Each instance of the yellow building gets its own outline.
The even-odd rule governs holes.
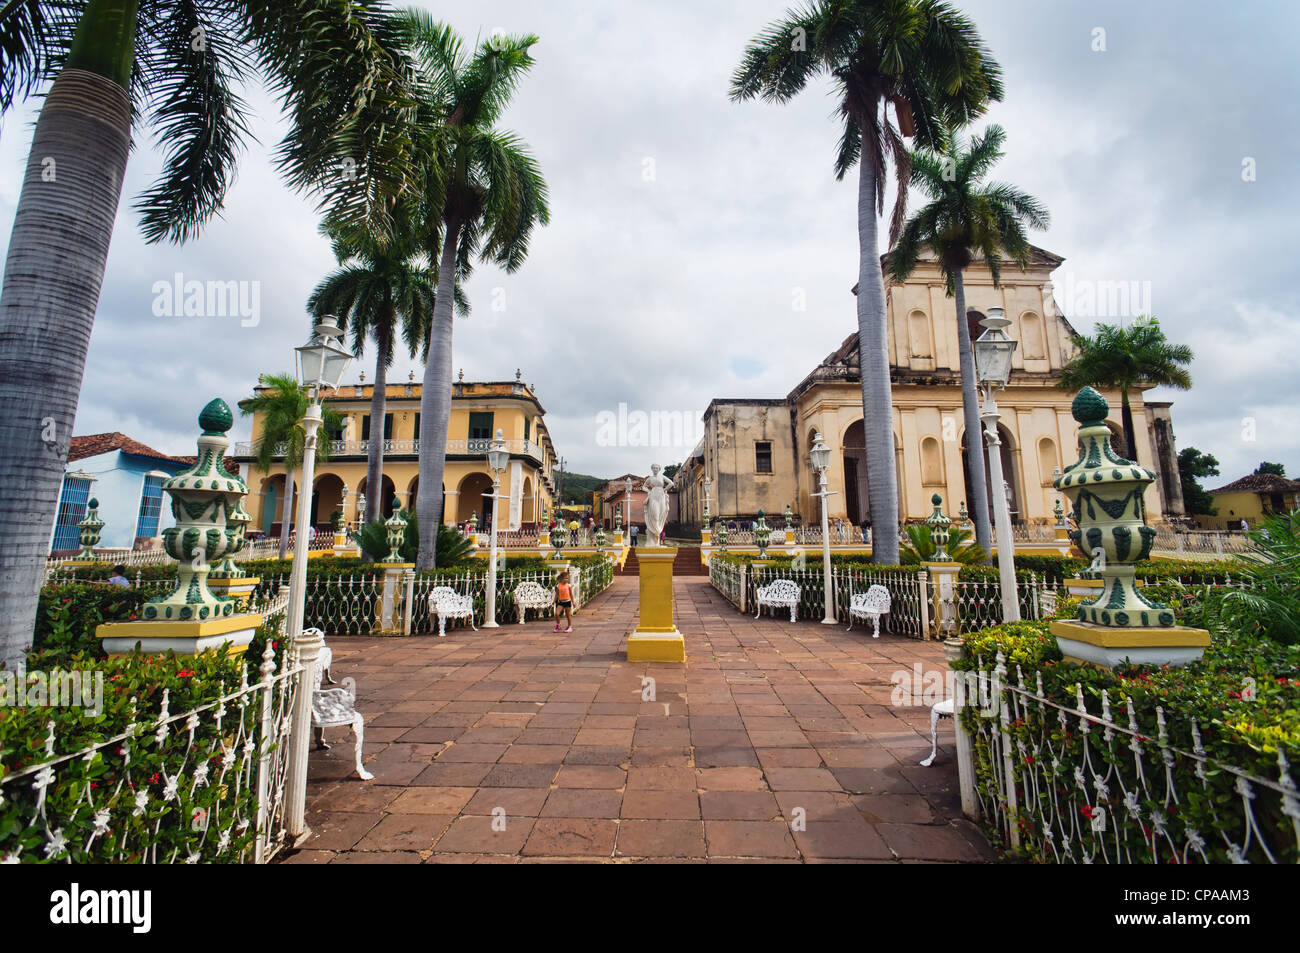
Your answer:
[[[832,451],[830,515],[860,526],[869,516],[858,336],[855,330],[784,398],[714,399],[704,413],[704,436],[676,477],[684,522],[698,525],[702,517],[704,476],[710,478],[710,515],[730,519],[751,520],[761,508],[769,517],[783,512],[787,504],[804,523],[819,520],[816,476],[808,459],[814,433],[819,431]],[[998,394],[1003,466],[1014,523],[1054,523],[1054,473],[1077,460],[1077,426],[1069,408],[1074,394],[1058,388],[1059,370],[1076,354],[1075,331],[1054,304],[1050,274],[1064,259],[1034,247],[1027,270],[1005,264],[999,288],[981,261],[964,272],[971,340],[984,331],[978,323],[990,307],[1002,307],[1012,323],[1006,332],[1017,341],[1010,384]],[[901,519],[922,520],[932,512],[931,495],[941,493],[946,513],[955,514],[969,497],[964,461],[965,435],[955,308],[936,260],[923,260],[909,280],[888,292],[888,344],[892,383],[894,443]],[[1183,513],[1169,403],[1145,404],[1140,390],[1130,393],[1137,443],[1137,461],[1159,475],[1145,495],[1150,520]],[[1116,447],[1123,448],[1119,394],[1107,392]]]
[[[1218,489],[1210,491],[1217,514],[1213,516],[1197,514],[1197,521],[1208,528],[1223,530],[1241,530],[1243,520],[1252,528],[1258,528],[1262,520],[1267,516],[1290,512],[1300,507],[1300,482],[1272,474],[1252,473]]]
[[[558,458],[544,422],[545,411],[530,386],[520,380],[497,382],[465,382],[462,376],[454,385],[444,473],[444,523],[463,523],[476,514],[482,527],[491,503],[483,499],[493,486],[485,455],[496,430],[501,429],[511,456],[502,478],[501,493],[510,495],[498,527],[503,531],[533,531],[554,501],[553,473]],[[412,382],[388,385],[382,439],[369,420],[373,385],[344,385],[325,399],[326,405],[345,419],[341,431],[323,436],[331,441],[330,461],[317,465],[313,489],[312,523],[318,530],[327,528],[336,510],[353,526],[364,514],[358,511],[359,496],[370,492],[366,484],[368,441],[384,439],[383,515],[392,515],[394,497],[405,507],[414,505],[419,491],[419,442],[421,386]],[[262,419],[254,416],[252,442],[236,444],[234,456],[244,469],[251,492],[244,505],[252,517],[250,532],[277,533],[283,510],[285,476],[282,464],[273,465],[269,472],[257,469],[253,456],[262,432]]]

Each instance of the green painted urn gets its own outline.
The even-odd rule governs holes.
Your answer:
[[[1083,456],[1055,479],[1053,485],[1072,502],[1078,526],[1069,533],[1073,542],[1095,561],[1085,577],[1102,581],[1099,597],[1079,605],[1078,620],[1098,625],[1117,627],[1171,627],[1176,622],[1172,609],[1143,597],[1136,588],[1135,564],[1150,555],[1157,533],[1145,523],[1144,491],[1157,478],[1153,472],[1118,455],[1111,446],[1111,431],[1105,422],[1109,408],[1104,396],[1087,386],[1073,399],[1072,414],[1081,426],[1079,437]]]
[[[597,552],[603,550],[607,540],[607,534],[603,527],[603,524],[597,524],[597,528],[595,534],[595,541]]]
[[[105,523],[98,515],[99,501],[95,498],[89,498],[86,515],[78,524],[80,548],[75,558],[79,560],[95,560],[94,547],[99,543]]]
[[[926,524],[930,531],[930,538],[934,549],[929,561],[936,562],[953,562],[953,557],[948,553],[947,548],[951,536],[950,527],[953,520],[942,512],[942,498],[939,493],[932,494],[931,502],[934,508],[933,512],[926,520]]]
[[[727,535],[727,525],[725,520],[719,518],[716,522],[713,537],[720,551],[726,551]]]
[[[403,564],[401,550],[404,539],[407,522],[401,515],[400,503],[396,496],[393,501],[393,512],[391,517],[384,522],[390,553],[380,561],[387,564]]]
[[[760,509],[758,512],[758,519],[754,531],[754,536],[755,542],[758,548],[758,556],[764,559],[770,541],[771,531],[766,522],[764,511]]]
[[[194,464],[164,482],[161,489],[171,497],[171,510],[177,524],[162,531],[165,551],[179,562],[177,587],[167,595],[150,600],[144,605],[142,615],[146,620],[197,621],[233,616],[238,610],[237,599],[214,595],[206,583],[212,566],[238,547],[227,525],[248,491],[244,479],[225,471],[224,452],[230,444],[226,435],[234,422],[230,406],[220,398],[210,401],[197,418],[202,431],[197,443],[197,456]]]

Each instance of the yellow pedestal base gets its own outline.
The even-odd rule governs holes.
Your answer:
[[[675,627],[673,608],[672,575],[676,552],[675,547],[654,547],[644,546],[637,549],[639,572],[639,613],[637,627],[628,637],[627,659],[631,662],[653,661],[668,662],[684,662],[686,658],[683,634]]]
[[[264,617],[259,613],[247,613],[223,618],[198,621],[140,621],[100,624],[96,629],[96,637],[102,640],[104,650],[109,655],[128,655],[137,645],[144,654],[161,654],[170,650],[179,655],[192,655],[208,649],[224,646],[230,655],[244,652]]]
[[[225,578],[214,578],[209,575],[208,582],[209,589],[214,595],[236,598],[241,609],[247,607],[250,598],[260,583],[260,577],[252,576]]]
[[[1051,622],[1049,627],[1065,657],[1111,668],[1126,663],[1158,666],[1165,665],[1183,665],[1201,658],[1210,641],[1209,631],[1187,627],[1110,627],[1077,621],[1057,620]]]

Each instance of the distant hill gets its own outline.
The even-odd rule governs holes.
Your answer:
[[[563,473],[563,498],[562,503],[580,503],[587,504],[590,500],[590,493],[606,483],[609,479],[567,471]]]

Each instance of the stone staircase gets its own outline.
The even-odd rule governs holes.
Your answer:
[[[673,576],[708,576],[708,570],[703,564],[698,546],[679,546],[674,559],[673,570]],[[637,548],[633,547],[630,551],[622,568],[615,571],[619,575],[630,575],[635,576],[639,574],[639,565],[637,557]]]

